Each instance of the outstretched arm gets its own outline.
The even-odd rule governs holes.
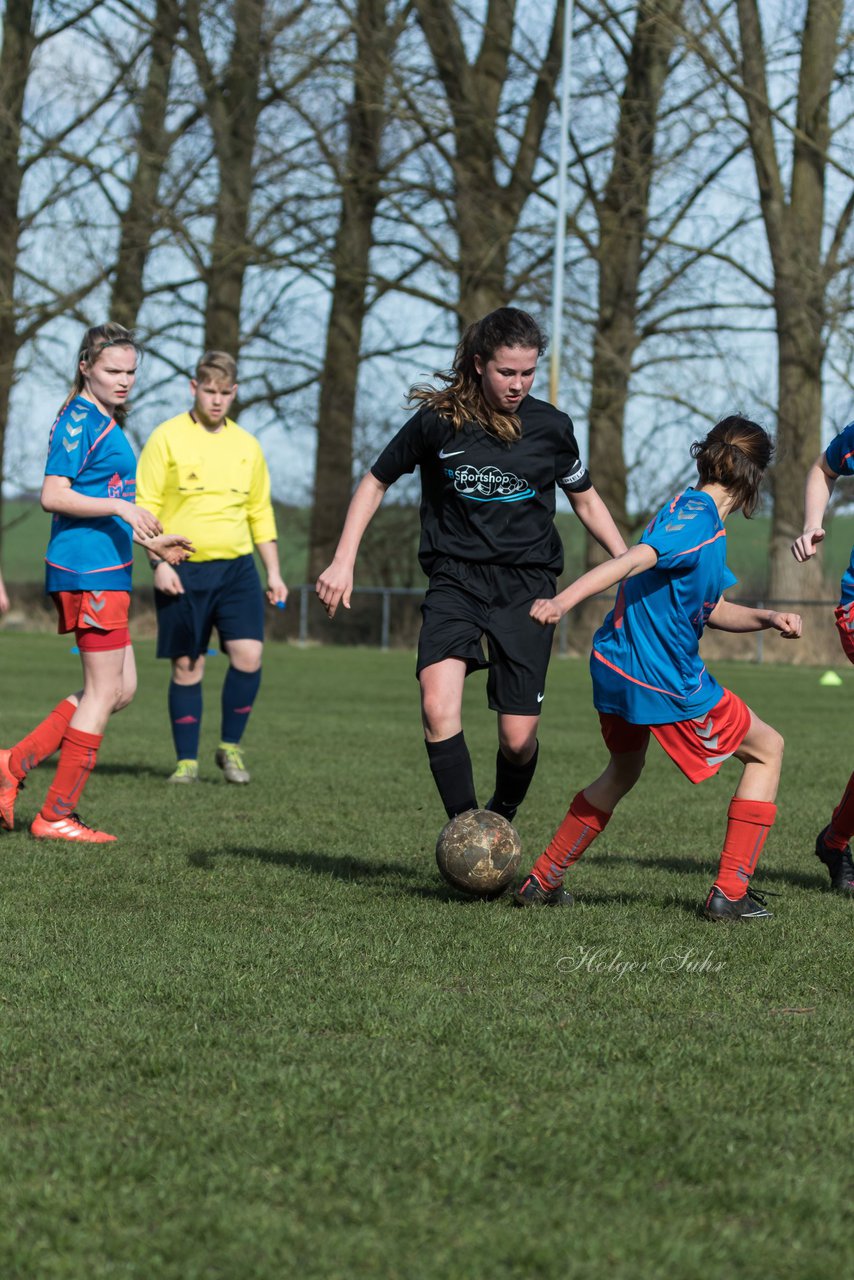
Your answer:
[[[648,544],[638,543],[621,554],[586,572],[551,600],[535,600],[529,615],[544,626],[556,624],[564,614],[585,600],[613,586],[654,566],[658,558],[656,551]]]
[[[808,471],[805,489],[804,531],[793,543],[791,549],[796,561],[803,563],[816,554],[819,544],[826,536],[823,526],[823,518],[837,478],[836,474],[827,464],[826,455],[822,454]]]
[[[775,629],[785,638],[800,638],[802,630],[802,620],[799,614],[791,613],[782,613],[769,609],[757,609],[727,601],[722,597],[709,616],[707,625],[715,629],[737,633],[758,631],[768,629]]]
[[[369,472],[363,477],[352,497],[336,552],[332,563],[317,579],[316,592],[324,606],[329,618],[333,618],[340,602],[349,610],[353,583],[355,560],[364,533],[380,505],[388,487]]]
[[[603,500],[595,488],[576,493],[565,491],[576,515],[593,538],[614,558],[627,550],[627,546]]]

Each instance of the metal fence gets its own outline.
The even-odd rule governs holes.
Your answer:
[[[425,594],[422,588],[358,587],[353,592],[350,611],[340,608],[331,623],[317,599],[313,583],[292,587],[287,612],[269,621],[269,636],[305,645],[317,643],[376,646],[383,650],[416,647],[420,622],[420,606]],[[799,612],[804,618],[804,637],[798,642],[785,641],[773,630],[731,634],[708,629],[702,640],[703,652],[715,660],[728,658],[762,662],[836,665],[844,661],[833,618],[837,600],[763,600],[744,598],[734,602],[754,607]],[[555,631],[555,654],[587,656],[593,633],[611,606],[613,597],[603,596],[588,602],[584,608],[562,618]]]

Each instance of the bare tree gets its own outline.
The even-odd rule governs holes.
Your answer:
[[[157,0],[151,17],[150,50],[146,79],[138,95],[138,125],[134,137],[136,161],[129,185],[127,202],[120,219],[118,245],[110,308],[110,317],[129,328],[135,327],[145,297],[144,273],[155,231],[162,220],[159,190],[170,148],[177,129],[167,129],[166,120],[170,102],[170,82],[181,20],[181,0]],[[188,120],[183,118],[177,132],[187,128]]]
[[[314,489],[309,539],[308,576],[311,581],[331,562],[351,495],[353,460],[353,430],[364,321],[368,305],[368,290],[374,219],[381,196],[385,167],[381,153],[388,112],[386,89],[393,49],[407,17],[409,5],[397,6],[385,0],[358,0],[354,17],[353,91],[347,119],[346,150],[340,175],[341,209],[332,252],[333,281],[319,399]]]
[[[626,464],[623,444],[626,408],[634,357],[642,336],[639,309],[642,270],[649,262],[649,196],[656,169],[655,143],[661,97],[677,39],[676,23],[683,0],[640,0],[630,46],[616,129],[611,148],[611,169],[601,196],[592,192],[598,225],[598,293],[591,379],[589,460],[600,493],[625,536],[629,529]],[[588,564],[601,558],[601,547],[588,537]]]
[[[774,102],[769,81],[769,65],[758,0],[737,0],[741,53],[733,74],[733,83],[743,100],[773,275],[771,288],[778,343],[778,448],[774,479],[774,508],[770,555],[770,596],[781,600],[822,593],[821,565],[817,558],[808,566],[796,566],[790,553],[791,542],[800,533],[805,472],[821,448],[822,377],[827,338],[829,290],[839,271],[851,269],[851,256],[843,256],[854,213],[854,194],[849,193],[829,224],[826,191],[829,167],[840,162],[833,156],[830,102],[842,49],[840,42],[843,0],[808,0],[800,42],[800,59],[795,116],[788,127],[790,155],[780,159],[778,136],[785,112],[782,101]],[[843,174],[850,184],[852,172]]]
[[[536,186],[535,173],[561,58],[564,5],[558,2],[550,6],[549,35],[544,56],[532,69],[533,81],[525,104],[514,111],[514,127],[509,127],[505,100],[516,17],[516,0],[489,0],[476,55],[469,60],[457,6],[450,0],[415,0],[416,11],[437,69],[452,122],[451,136],[438,142],[452,170],[451,218],[456,237],[457,313],[460,326],[507,302],[509,258],[523,208]],[[508,133],[515,143],[515,154],[509,154],[505,143]]]

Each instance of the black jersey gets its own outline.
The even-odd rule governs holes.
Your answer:
[[[551,405],[528,395],[517,410],[522,426],[522,437],[508,444],[498,439],[477,423],[467,421],[459,432],[433,410],[422,406],[382,451],[371,471],[385,486],[421,467],[421,533],[419,560],[428,576],[442,557],[499,565],[541,566],[559,575],[563,567],[563,548],[554,524],[556,483],[569,493],[590,489],[591,479],[579,456],[571,419]]]

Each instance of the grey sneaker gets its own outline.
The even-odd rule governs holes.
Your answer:
[[[194,783],[199,781],[198,765],[198,760],[184,759],[186,760],[179,760],[175,771],[168,777],[167,782],[171,784],[185,784]]]
[[[230,783],[245,784],[250,781],[250,775],[245,766],[239,746],[235,744],[221,744],[215,755],[215,762],[218,767],[223,770],[225,780]]]
[[[574,900],[572,895],[561,886],[548,890],[542,887],[533,875],[529,875],[520,888],[514,892],[514,905],[522,907],[538,906],[557,907],[572,907]]]

